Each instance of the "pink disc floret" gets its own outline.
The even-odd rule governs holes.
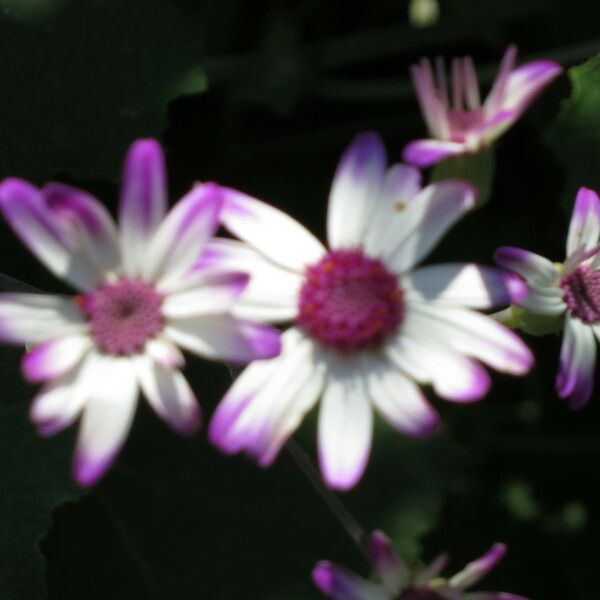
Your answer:
[[[600,272],[587,265],[581,265],[570,274],[562,278],[560,283],[563,293],[563,297],[569,311],[576,317],[587,324],[595,323],[600,321]]]
[[[337,250],[329,253],[318,262],[306,269],[304,283],[300,291],[298,325],[326,346],[344,353],[350,353],[379,343],[385,338],[396,331],[403,319],[404,307],[398,276],[390,272],[379,259],[366,256],[361,250]]]
[[[161,308],[162,298],[151,285],[140,280],[125,278],[114,283],[110,283],[83,298],[81,306],[87,316],[90,330],[99,348],[107,354],[120,355],[129,355],[142,350],[146,342],[155,336],[163,327],[164,320]]]

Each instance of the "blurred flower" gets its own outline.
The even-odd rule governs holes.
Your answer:
[[[478,151],[490,144],[512,126],[541,91],[562,72],[562,67],[557,63],[547,60],[532,61],[518,68],[514,68],[517,51],[516,46],[510,45],[501,62],[497,76],[485,101],[481,103],[479,87],[472,57],[456,58],[452,60],[451,85],[448,89],[443,59],[437,58],[435,66],[435,76],[430,62],[423,58],[419,64],[411,66],[411,75],[423,116],[432,139],[415,140],[404,148],[403,157],[406,162],[422,167],[427,167],[451,156]]]
[[[471,402],[487,394],[491,379],[477,359],[499,370],[519,375],[531,367],[532,355],[516,335],[489,318],[471,310],[510,302],[510,298],[521,298],[526,288],[518,278],[492,268],[453,263],[414,269],[453,224],[474,205],[476,193],[471,184],[450,179],[421,189],[419,170],[399,164],[388,168],[382,140],[374,133],[360,135],[342,157],[330,192],[328,222],[329,251],[297,221],[271,206],[232,189],[224,189],[223,221],[226,228],[245,242],[214,239],[199,264],[203,267],[213,264],[249,270],[252,279],[233,309],[241,316],[268,321],[294,321],[295,325],[284,333],[282,355],[271,361],[255,361],[242,372],[218,407],[209,428],[209,438],[226,453],[246,452],[264,466],[271,464],[282,446],[322,395],[317,437],[321,470],[328,485],[338,489],[349,489],[360,479],[368,461],[372,435],[372,405],[398,430],[411,436],[425,436],[437,429],[438,417],[417,384],[429,382],[440,396],[456,402]]]
[[[523,597],[506,593],[478,592],[470,593],[464,591],[474,585],[496,566],[506,553],[506,547],[502,544],[496,544],[480,558],[470,563],[461,571],[449,579],[445,579],[438,576],[448,561],[446,555],[441,555],[429,566],[415,572],[397,555],[389,539],[381,531],[375,531],[370,536],[368,546],[369,558],[381,582],[376,583],[363,579],[343,567],[327,562],[320,562],[313,571],[313,582],[326,595],[336,600],[527,600]]]
[[[557,393],[562,398],[570,398],[570,407],[579,409],[590,399],[593,390],[596,355],[596,338],[600,339],[600,242],[600,201],[596,192],[582,187],[577,195],[567,238],[566,251],[567,257],[564,264],[555,264],[546,258],[525,250],[511,247],[499,248],[494,257],[498,263],[522,276],[530,289],[529,295],[515,304],[530,313],[552,317],[565,315],[563,338],[556,384]]]
[[[120,199],[120,231],[102,204],[87,193],[65,185],[52,183],[40,190],[23,180],[10,178],[0,184],[0,209],[17,235],[51,271],[81,291],[76,297],[40,294],[0,293],[0,340],[11,343],[35,345],[23,358],[23,374],[30,382],[47,382],[31,406],[31,416],[41,435],[51,435],[67,427],[82,413],[74,464],[74,476],[81,485],[94,484],[112,465],[129,431],[140,387],[155,412],[177,431],[187,436],[197,429],[201,417],[196,398],[179,369],[185,363],[178,345],[205,357],[243,362],[276,355],[280,348],[278,333],[269,327],[244,322],[226,312],[233,300],[244,289],[248,279],[245,273],[190,269],[218,226],[222,199],[215,184],[196,185],[165,217],[167,202],[166,174],[162,149],[154,140],[140,140],[133,145],[126,160]]]
[[[408,9],[409,19],[412,26],[418,28],[430,27],[437,23],[439,19],[440,9],[438,0],[411,0]]]

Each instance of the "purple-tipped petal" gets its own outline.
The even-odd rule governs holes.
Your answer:
[[[147,359],[141,358],[136,365],[141,387],[146,398],[159,417],[172,427],[178,433],[185,436],[191,436],[199,429],[201,419],[200,408],[195,396],[184,376],[179,371],[156,364]]]
[[[379,586],[367,581],[344,568],[333,564],[327,561],[322,561],[316,565],[312,573],[312,578],[315,585],[322,593],[335,600],[389,600],[387,593]]]
[[[384,146],[380,136],[375,133],[367,132],[357,136],[342,155],[333,180],[329,198],[327,221],[327,236],[331,248],[354,248],[364,243],[369,221],[377,206],[387,166],[387,160]]]
[[[403,279],[403,283],[407,288],[407,292],[417,300],[423,299],[453,306],[464,306],[474,308],[491,308],[495,306],[515,303],[525,298],[528,293],[527,284],[518,276],[498,269],[471,264],[451,263],[430,266],[419,268]]]
[[[409,582],[411,574],[409,567],[400,557],[396,552],[390,540],[382,531],[376,530],[369,537],[367,548],[369,558],[386,588],[395,598]]]
[[[230,188],[221,188],[224,195],[224,203],[221,217],[224,227],[264,255],[275,264],[302,273],[307,265],[317,262],[326,252],[321,243],[303,226],[285,213],[261,201]]]
[[[512,71],[508,78],[502,103],[503,107],[508,108],[515,108],[521,113],[526,109],[547,86],[563,72],[562,66],[554,61],[546,60],[540,60],[527,63]]]
[[[41,190],[46,203],[51,212],[65,222],[66,226],[72,228],[75,234],[80,237],[80,243],[86,247],[90,261],[102,269],[108,271],[116,269],[120,261],[117,229],[111,215],[97,199],[88,193],[73,187],[59,183],[49,183]]]
[[[345,492],[355,486],[362,476],[367,465],[370,453],[372,437],[372,410],[368,399],[367,392],[358,374],[352,375],[340,366],[340,371],[331,377],[326,385],[320,407],[318,425],[318,440],[319,462],[323,478],[329,487]]]
[[[567,240],[567,256],[570,256],[581,248],[588,250],[594,248],[598,243],[600,232],[600,200],[596,192],[587,188],[581,187],[577,194],[571,219]]]
[[[92,346],[92,340],[86,335],[81,335],[66,336],[44,342],[25,354],[22,361],[22,370],[24,378],[33,383],[37,383],[58,377],[66,373],[78,363]]]
[[[501,266],[510,271],[514,271],[528,281],[539,286],[551,286],[556,282],[560,274],[555,264],[546,258],[526,250],[513,247],[502,247],[497,249],[494,255],[494,260]]]
[[[227,314],[216,314],[199,317],[185,318],[169,318],[165,331],[165,335],[174,342],[190,351],[215,360],[231,361],[237,363],[245,363],[258,359],[272,358],[280,353],[281,347],[279,332],[275,328],[241,320]]]
[[[9,177],[0,184],[0,209],[14,232],[30,250],[51,272],[67,281],[79,289],[89,289],[95,287],[102,278],[102,273],[86,260],[72,238],[46,205],[41,191],[24,180]]]
[[[142,139],[133,143],[126,156],[121,186],[119,213],[123,257],[128,275],[140,275],[148,258],[147,252],[149,241],[163,219],[167,205],[167,187],[165,159],[161,146],[155,139]]]
[[[402,155],[403,161],[421,168],[425,168],[430,167],[447,158],[462,154],[468,151],[468,147],[464,143],[427,139],[422,139],[411,142],[405,146]]]
[[[146,278],[159,281],[159,288],[166,290],[181,280],[200,257],[206,244],[218,228],[223,199],[219,186],[213,183],[198,184],[174,206],[156,232],[149,247],[147,261],[143,271]]]
[[[463,590],[472,586],[488,574],[502,559],[506,553],[507,549],[505,545],[501,543],[496,543],[480,558],[467,564],[464,569],[450,579],[450,586]]]

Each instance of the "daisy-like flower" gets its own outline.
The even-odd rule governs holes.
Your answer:
[[[466,565],[464,569],[449,579],[441,578],[439,574],[447,563],[447,555],[440,555],[430,566],[414,572],[396,553],[389,539],[381,531],[375,531],[370,535],[367,548],[370,561],[380,579],[380,583],[368,581],[344,568],[325,561],[318,564],[313,571],[313,580],[318,589],[331,598],[338,600],[527,600],[523,597],[507,593],[483,592],[465,592],[496,566],[506,553],[506,547],[502,544],[496,544],[480,558]]]
[[[269,465],[303,418],[322,395],[318,429],[320,467],[329,486],[348,490],[360,479],[368,460],[372,434],[372,406],[396,428],[407,435],[426,436],[438,426],[438,415],[428,403],[418,384],[429,382],[440,396],[458,402],[469,402],[485,396],[491,380],[477,359],[499,370],[515,374],[526,373],[532,362],[532,355],[516,334],[470,308],[488,308],[523,296],[527,288],[518,278],[499,270],[468,264],[445,264],[414,269],[455,221],[473,206],[477,195],[469,183],[451,180],[421,188],[419,171],[400,164],[387,169],[385,150],[379,136],[369,133],[359,136],[342,157],[330,192],[328,222],[329,250],[296,221],[275,208],[235,190],[224,189],[223,223],[244,242],[223,239],[211,242],[199,265],[245,266],[252,275],[249,286],[235,303],[238,315],[266,321],[295,321],[282,337],[282,354],[274,360],[253,362],[239,376],[215,412],[209,428],[209,439],[226,453],[246,452],[264,466]]]
[[[245,273],[203,269],[190,271],[217,228],[223,199],[216,184],[196,185],[166,216],[167,193],[164,157],[158,142],[142,139],[132,145],[126,160],[120,196],[119,229],[101,202],[81,190],[53,182],[40,190],[21,179],[6,179],[0,186],[0,209],[15,232],[46,267],[80,291],[76,296],[12,293],[0,293],[0,339],[5,342],[34,345],[22,361],[23,374],[30,382],[47,382],[31,406],[31,416],[41,435],[53,435],[82,415],[74,461],[74,477],[82,486],[96,482],[112,465],[129,431],[140,388],[155,412],[178,432],[190,436],[199,426],[200,412],[195,396],[179,369],[185,363],[178,346],[208,358],[242,362],[275,356],[281,350],[277,331],[269,327],[246,322],[226,312],[232,302],[249,280]]]
[[[562,398],[569,398],[571,408],[580,408],[589,400],[593,391],[596,356],[596,339],[600,339],[600,216],[600,201],[596,192],[582,187],[577,195],[568,233],[566,247],[566,261],[562,264],[556,264],[546,258],[525,250],[511,247],[504,247],[497,250],[495,258],[498,263],[522,276],[530,289],[529,295],[515,304],[529,313],[553,317],[565,317],[563,338],[556,381],[557,394]]]
[[[403,158],[406,162],[422,167],[428,167],[448,157],[471,152],[476,152],[489,145],[515,123],[539,93],[562,72],[562,67],[557,63],[547,60],[538,60],[527,63],[518,68],[514,68],[517,52],[516,46],[510,45],[501,62],[497,76],[485,101],[481,102],[479,87],[472,57],[456,58],[452,62],[450,90],[447,81],[443,59],[438,58],[435,64],[435,74],[430,62],[423,58],[420,63],[411,67],[411,75],[423,116],[432,139],[415,140],[404,148]]]

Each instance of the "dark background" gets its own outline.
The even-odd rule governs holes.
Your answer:
[[[391,160],[398,161],[404,144],[425,132],[408,79],[408,66],[421,56],[473,54],[486,87],[508,42],[518,43],[522,60],[548,56],[569,67],[585,62],[600,50],[599,4],[580,0],[441,0],[439,21],[421,29],[408,21],[408,2],[376,0],[370,2],[130,0],[0,0],[0,176],[20,175],[40,184],[52,179],[73,183],[94,192],[114,209],[121,159],[132,139],[155,135],[165,144],[173,201],[198,180],[213,179],[242,189],[288,211],[322,237],[328,190],[335,165],[346,144],[359,130],[377,130],[384,136]],[[224,457],[207,444],[203,433],[191,441],[179,439],[141,403],[134,427],[117,466],[95,490],[82,493],[69,480],[73,430],[49,440],[39,440],[27,420],[28,401],[36,391],[19,380],[20,349],[2,348],[0,358],[0,599],[208,599],[309,600],[319,598],[309,579],[314,562],[328,557],[366,574],[369,567],[285,450],[273,468],[264,472],[245,459]],[[360,485],[342,498],[366,529],[383,528],[409,560],[429,560],[444,549],[451,553],[450,573],[483,552],[494,540],[507,542],[511,553],[481,587],[520,593],[534,600],[598,600],[598,462],[600,458],[600,401],[574,414],[555,396],[553,387],[560,337],[527,338],[538,359],[533,372],[521,380],[495,375],[493,393],[477,405],[457,406],[434,399],[447,424],[432,441],[409,441],[378,423],[371,463]],[[496,171],[490,203],[455,226],[431,260],[475,260],[489,264],[498,245],[519,245],[561,261],[574,188],[599,183],[600,87],[597,67],[571,105],[562,103],[573,92],[567,75],[554,84],[496,147]],[[2,224],[0,271],[48,291],[64,291],[63,285],[47,274]],[[187,371],[208,418],[231,378],[227,368],[189,357]],[[314,457],[314,414],[296,438]]]

